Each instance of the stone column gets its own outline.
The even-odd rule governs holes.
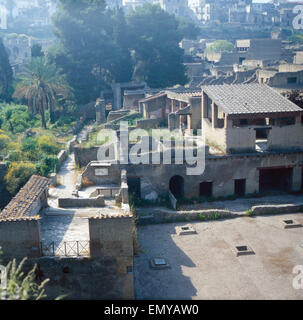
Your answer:
[[[96,120],[97,124],[103,123],[106,122],[106,111],[105,100],[103,99],[98,99],[96,102],[95,108],[96,114]]]
[[[216,102],[212,102],[212,128],[217,128],[218,126],[218,108],[216,104],[214,103]]]
[[[176,114],[174,113],[170,113],[168,116],[168,128],[169,130],[173,130],[176,129]]]
[[[297,124],[301,124],[301,115],[300,115],[296,117],[296,119],[295,123]]]
[[[301,190],[302,182],[302,167],[301,167],[297,165],[297,166],[293,168],[292,179],[292,191],[297,192]]]
[[[204,92],[203,90],[202,93],[201,106],[202,110],[201,112],[202,118],[207,118],[208,101],[207,95]]]
[[[225,114],[224,128],[227,129],[227,128],[231,128],[232,126],[233,121],[232,120],[228,118],[228,114]]]
[[[187,115],[187,128],[189,133],[191,129],[192,124],[191,126],[191,118],[192,116],[191,115]]]

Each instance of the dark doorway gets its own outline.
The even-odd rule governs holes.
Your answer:
[[[176,199],[180,199],[183,198],[184,194],[184,181],[183,177],[177,175],[173,177],[170,180],[169,184],[169,188],[172,193],[175,197]]]
[[[200,184],[200,188],[199,193],[200,197],[205,197],[207,198],[212,196],[212,182],[203,182],[201,183]]]
[[[256,129],[256,139],[268,139],[269,130],[265,128],[260,128]]]
[[[236,179],[234,183],[235,183],[234,186],[234,191],[235,195],[242,197],[245,196],[246,190],[246,179]]]
[[[129,194],[133,195],[135,198],[140,199],[141,199],[141,182],[139,177],[128,177],[127,180],[129,192]]]
[[[259,191],[262,192],[270,192],[277,191],[281,192],[282,191],[287,192],[291,191],[292,179],[292,173],[293,169],[291,168],[278,168],[276,169],[260,169],[259,178]]]

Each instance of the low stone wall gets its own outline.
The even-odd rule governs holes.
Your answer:
[[[58,206],[61,208],[74,208],[93,207],[104,207],[105,205],[104,196],[100,195],[98,197],[90,198],[59,198],[58,201]]]
[[[106,198],[115,198],[115,196],[119,193],[120,189],[120,187],[97,187],[95,191],[90,194],[90,196],[91,198],[96,197],[100,195],[104,196]]]
[[[78,143],[76,134],[71,140],[67,142],[66,147],[66,149],[68,153],[72,153],[76,144]]]
[[[185,211],[175,211],[168,209],[163,208],[155,209],[151,208],[151,213],[149,214],[147,213],[148,209],[144,208],[144,214],[140,213],[140,209],[141,208],[137,209],[138,215],[138,224],[141,225],[163,223],[183,222],[190,221],[198,220],[203,221],[216,220],[222,218],[230,218],[246,216],[248,214],[245,212],[241,212],[237,213],[228,211],[229,210],[216,209]],[[249,215],[253,216],[256,215],[284,214],[303,212],[303,203],[301,204],[291,204],[271,205],[267,205],[253,206],[249,211]]]
[[[109,112],[107,119],[108,122],[114,121],[118,119],[122,119],[120,118],[124,117],[130,113],[130,111],[128,110],[119,110],[117,111],[113,111]]]
[[[267,205],[253,206],[251,209],[251,214],[254,215],[273,214],[282,214],[293,213],[302,212],[303,210],[303,204],[284,204],[280,205]]]
[[[7,259],[28,257],[30,258],[37,257],[41,257],[41,246],[39,222],[39,218],[26,218],[28,219],[12,220],[0,220],[0,246],[2,247],[3,255],[1,258],[6,261]]]
[[[57,156],[58,160],[58,169],[59,169],[67,158],[68,156],[68,152],[65,150],[61,150]]]
[[[164,119],[158,118],[156,119],[143,119],[137,120],[136,125],[137,128],[148,129],[157,128],[159,125],[163,120]]]
[[[234,214],[227,210],[217,209],[204,210],[194,211],[175,211],[167,209],[162,209],[151,209],[152,213],[149,215],[140,215],[140,209],[138,209],[139,214],[138,215],[138,224],[143,225],[147,224],[168,223],[199,220],[201,221],[214,220],[221,218],[229,218],[239,216],[236,214]]]

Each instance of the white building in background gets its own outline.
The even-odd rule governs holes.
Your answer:
[[[0,31],[1,29],[3,30],[7,29],[7,12],[6,8],[2,5],[0,3]]]
[[[160,0],[160,6],[169,13],[172,14],[183,16],[186,12],[188,9],[188,0]]]
[[[106,0],[107,6],[110,8],[122,7],[123,3],[123,1],[121,0]]]
[[[198,20],[201,21],[203,18],[203,9],[205,5],[206,1],[207,0],[188,0],[188,6],[191,11],[192,9],[192,11]]]

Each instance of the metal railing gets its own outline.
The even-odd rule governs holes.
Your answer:
[[[90,252],[89,248],[90,246],[90,242],[88,241],[66,241],[59,243],[51,242],[49,243],[41,242],[42,255],[45,256],[59,256],[70,257],[89,256]]]

